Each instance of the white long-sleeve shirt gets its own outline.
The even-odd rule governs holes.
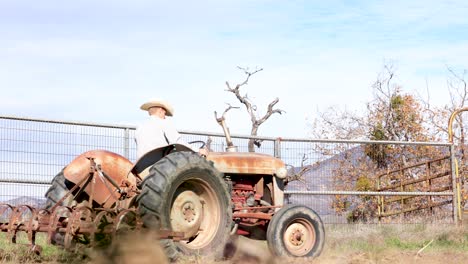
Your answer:
[[[181,138],[181,136],[173,124],[169,119],[162,119],[158,117],[154,116],[150,116],[150,118],[137,127],[135,134],[135,139],[137,146],[137,160],[146,153],[157,148],[177,143],[187,145]]]

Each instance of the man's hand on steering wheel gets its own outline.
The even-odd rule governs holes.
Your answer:
[[[202,145],[200,147],[198,153],[203,156],[206,157],[208,153],[208,150],[204,147],[206,146],[206,142],[199,140],[195,140],[197,141],[191,141],[187,143],[192,144],[194,144],[197,143]]]

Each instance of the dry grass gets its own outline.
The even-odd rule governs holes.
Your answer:
[[[468,258],[468,229],[460,227],[433,225],[388,225],[384,226],[370,225],[343,225],[339,226],[328,226],[326,232],[327,236],[324,250],[319,258],[313,259],[302,259],[280,258],[271,256],[265,242],[243,238],[239,238],[238,250],[232,259],[219,263],[304,263],[323,264],[334,263],[338,264],[345,263],[353,264],[362,263],[368,264],[375,263],[425,263],[432,264],[441,263],[445,264],[452,263],[465,263]],[[207,262],[202,258],[191,257],[182,260],[178,263],[184,264],[193,263],[204,264],[216,262]]]
[[[463,263],[468,257],[468,229],[449,225],[444,226],[436,225],[394,225],[378,226],[360,225],[351,227],[347,226],[327,227],[327,239],[325,248],[321,256],[311,263],[427,263]]]
[[[327,237],[324,250],[319,258],[304,260],[281,258],[270,256],[266,242],[247,239],[243,237],[239,238],[237,249],[232,258],[228,260],[217,262],[199,256],[183,257],[177,263],[182,264],[194,263],[205,264],[250,263],[344,263],[427,263],[432,264],[465,263],[468,258],[468,229],[449,225],[388,225],[384,226],[368,225],[361,225],[353,226],[344,225],[340,226],[328,226],[326,231]],[[52,246],[45,246],[43,255],[39,257],[31,254],[24,248],[10,246],[0,239],[0,263],[33,263],[39,261],[43,263],[121,263],[168,263],[158,242],[149,234],[134,234],[122,239],[106,250],[89,250],[74,254],[65,252]]]
[[[25,233],[21,232],[17,239],[18,245],[10,244],[5,233],[0,233],[0,263],[66,263],[82,263],[86,256],[80,253],[65,251],[55,246],[47,245],[45,234],[38,234],[36,241],[37,245],[42,246],[42,251],[40,255],[38,255],[34,252],[31,251],[29,246],[26,246],[28,241]]]

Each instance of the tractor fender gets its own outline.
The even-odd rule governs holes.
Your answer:
[[[93,158],[96,164],[101,166],[101,171],[113,179],[119,186],[136,186],[136,177],[130,173],[133,166],[132,162],[120,155],[106,150],[93,150],[84,153],[75,158],[71,163],[64,168],[64,175],[67,180],[75,184],[79,183],[89,176],[92,171],[90,158]],[[94,176],[94,185],[91,181],[84,190],[90,197],[92,195],[94,201],[104,207],[109,208],[120,198],[120,194],[117,192],[117,188],[108,182],[105,183],[96,173]]]

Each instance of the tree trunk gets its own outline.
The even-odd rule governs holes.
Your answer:
[[[251,138],[248,143],[248,151],[251,152],[255,152],[255,139],[253,139]],[[251,136],[257,136],[258,128],[258,126],[253,126],[251,130]]]

